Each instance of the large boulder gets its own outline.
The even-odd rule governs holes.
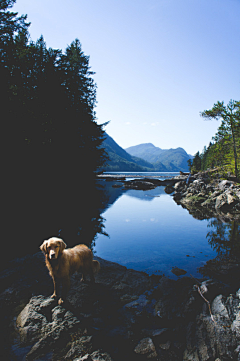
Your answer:
[[[71,333],[80,325],[80,321],[73,315],[71,311],[65,309],[60,306],[57,306],[57,301],[51,298],[46,298],[42,296],[37,296],[32,298],[26,306],[21,312],[17,318],[16,324],[19,332],[22,344],[33,345],[27,356],[28,360],[30,360],[42,354],[44,355],[52,349],[57,348],[61,343],[61,347],[65,346],[68,341],[69,343]]]
[[[218,358],[221,360],[240,360],[240,319],[239,306],[240,308],[239,291],[236,295],[231,295],[227,298],[220,295],[217,296],[212,303],[211,307],[212,313],[212,318],[209,312],[209,309],[206,303],[201,314],[197,316],[196,321],[189,323],[187,335],[187,347],[184,353],[183,358],[184,361],[206,361],[215,360]]]
[[[216,210],[227,211],[233,208],[238,202],[238,200],[236,196],[232,193],[228,191],[225,191],[216,198],[216,201],[215,206]]]
[[[144,355],[148,358],[146,359],[152,359],[157,357],[157,353],[153,342],[151,338],[148,337],[141,340],[137,345],[134,350],[135,353],[140,355]]]

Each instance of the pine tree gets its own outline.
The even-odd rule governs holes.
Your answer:
[[[201,116],[207,119],[221,119],[222,122],[214,139],[218,148],[218,152],[221,156],[221,163],[223,160],[223,158],[227,159],[227,155],[231,155],[233,153],[234,164],[234,168],[235,176],[238,177],[239,144],[240,115],[240,101],[236,101],[230,100],[227,106],[224,105],[224,102],[218,102],[214,105],[212,109],[201,112]],[[229,160],[226,161],[229,163]]]
[[[22,165],[25,161],[25,170],[37,164],[46,169],[61,168],[67,173],[80,174],[80,169],[86,167],[90,172],[94,172],[103,165],[106,157],[104,150],[101,146],[104,136],[103,126],[97,125],[95,112],[96,100],[96,85],[93,79],[93,74],[89,65],[89,57],[83,53],[80,41],[76,39],[65,51],[48,49],[42,35],[36,43],[29,40],[27,17],[8,11],[8,8],[14,4],[15,0],[3,0],[0,5],[0,36],[1,42],[0,57],[0,73],[1,77],[0,88],[2,95],[1,113],[4,120],[2,128],[2,144],[5,148],[7,154],[13,154],[14,162],[18,163],[21,158]]]

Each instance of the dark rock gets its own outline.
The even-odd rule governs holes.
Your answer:
[[[127,181],[124,183],[124,187],[127,188],[142,190],[147,190],[154,189],[156,186],[153,182],[140,180],[134,180],[132,181]]]
[[[84,357],[88,356],[90,360],[92,360],[88,354],[89,352],[90,354],[93,350],[92,340],[92,336],[83,336],[71,343],[71,347],[64,358],[64,359],[68,360],[72,359],[81,355]]]
[[[173,193],[175,189],[174,188],[172,185],[167,185],[164,190],[165,190],[166,193],[169,194]]]
[[[190,323],[188,327],[187,340],[187,347],[182,358],[187,361],[199,360],[206,361],[214,360],[218,357],[222,360],[237,360],[240,355],[238,347],[240,340],[240,325],[239,310],[240,300],[235,296],[231,295],[227,298],[224,298],[221,294],[214,299],[212,306],[213,319],[206,311],[197,316],[195,323]]]
[[[57,303],[54,299],[48,298],[47,299],[42,296],[37,296],[32,298],[19,315],[16,322],[17,327],[23,344],[34,344],[27,356],[29,360],[34,358],[39,355],[48,353],[53,348],[61,342],[63,347],[64,342],[69,339],[69,334],[81,323],[70,311],[65,309],[60,306],[56,306]]]
[[[172,268],[171,272],[175,275],[177,276],[181,276],[186,274],[187,272],[184,270],[177,267],[173,267],[175,268]]]
[[[122,186],[122,184],[118,183],[116,183],[111,186],[114,188],[121,188]]]
[[[20,337],[17,345],[11,345],[11,351],[0,354],[3,360],[20,358],[13,353],[18,349],[22,359],[47,361],[48,359],[74,361],[86,360],[119,361],[123,360],[144,361],[151,359],[155,361],[162,360],[176,361],[203,360],[237,360],[239,356],[240,330],[239,301],[240,289],[236,294],[230,295],[229,287],[224,286],[220,277],[219,282],[208,280],[201,282],[191,278],[183,277],[176,281],[163,277],[149,277],[146,273],[129,270],[120,265],[97,258],[101,264],[101,270],[97,276],[95,285],[80,283],[77,275],[72,276],[70,292],[64,307],[58,306],[56,301],[48,296],[52,293],[52,282],[45,269],[44,260],[35,256],[16,263],[16,269],[6,270],[2,275],[2,280],[6,287],[1,294],[1,301],[5,301],[1,319],[6,335],[4,343],[10,342],[9,331],[13,324],[13,314],[17,314],[16,329]],[[240,284],[240,272],[230,267],[224,275]],[[14,310],[23,300],[28,298],[22,310]],[[213,316],[212,320],[206,299],[208,300]],[[44,291],[45,295],[39,295],[39,290]],[[33,282],[38,278],[39,284]],[[226,266],[222,260],[222,268]],[[205,298],[200,295],[199,289]],[[237,285],[232,284],[231,289]]]

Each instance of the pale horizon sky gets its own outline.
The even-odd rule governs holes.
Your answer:
[[[27,14],[31,25],[29,29],[31,39],[35,41],[43,34],[48,47],[64,49],[76,38],[80,40],[84,53],[90,56],[90,66],[95,73],[94,78],[98,86],[96,114],[100,124],[110,121],[106,128],[107,133],[124,149],[141,143],[151,143],[163,149],[182,147],[191,155],[207,146],[216,132],[220,122],[203,120],[199,114],[202,110],[209,109],[218,101],[240,100],[239,94],[240,86],[240,0],[94,0],[18,0],[12,9],[20,14]]]

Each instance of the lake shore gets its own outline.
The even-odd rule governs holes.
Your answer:
[[[221,218],[225,220],[238,219],[240,218],[240,184],[230,178],[231,179],[223,179],[219,173],[213,174],[213,170],[201,172],[193,175],[178,175],[173,177],[171,176],[163,176],[164,180],[160,179],[160,176],[144,176],[144,174],[134,177],[134,179],[128,180],[120,174],[113,175],[109,174],[99,176],[99,179],[115,182],[112,187],[121,187],[133,189],[146,190],[154,189],[159,186],[165,186],[166,193],[171,194],[175,202],[188,210],[190,214],[197,217],[199,219],[207,219],[212,217]]]
[[[72,275],[71,288],[66,303],[62,306],[58,306],[56,301],[50,298],[52,291],[52,281],[45,266],[43,256],[41,252],[11,262],[11,267],[1,273],[1,305],[0,310],[2,331],[1,340],[5,347],[1,351],[3,359],[22,360],[24,356],[28,360],[71,360],[78,361],[89,360],[116,361],[124,359],[129,360],[166,360],[170,361],[181,360],[214,360],[218,357],[222,360],[237,360],[240,355],[239,343],[240,337],[239,300],[240,267],[236,260],[228,263],[228,268],[222,259],[216,266],[218,276],[213,279],[206,278],[197,280],[193,278],[183,277],[176,281],[160,276],[151,276],[99,258],[101,269],[96,278],[96,284],[81,283],[79,275]],[[209,275],[206,265],[205,272]],[[208,269],[212,270],[213,265]]]
[[[222,178],[220,175],[216,174],[213,178],[210,172],[200,172],[190,177],[187,182],[183,180],[176,183],[170,190],[176,203],[180,204],[185,208],[194,216],[198,215],[199,219],[214,217],[227,221],[240,218],[240,184],[235,181],[231,180],[231,178],[227,179]]]
[[[1,341],[4,346],[0,351],[1,359],[19,361],[26,360],[58,361],[63,360],[70,361],[119,361],[124,359],[134,361],[146,361],[150,359],[154,361],[189,361],[236,360],[240,359],[240,319],[239,315],[240,301],[240,264],[237,252],[230,252],[231,256],[220,256],[206,263],[201,269],[202,278],[182,277],[180,268],[177,281],[164,276],[152,275],[130,269],[118,264],[96,257],[102,267],[96,278],[96,284],[80,283],[80,275],[73,275],[71,281],[72,285],[66,303],[59,307],[56,300],[49,298],[53,291],[52,281],[45,266],[43,254],[39,252],[19,259],[13,260],[1,274],[0,305]],[[223,221],[238,218],[239,210],[238,203],[239,185],[231,180],[217,178],[211,179],[208,175],[200,173],[190,178],[187,185],[187,176],[180,176],[163,180],[159,179],[114,180],[110,186],[145,190],[165,185],[166,192],[172,195],[175,202],[186,208],[195,218],[202,219],[216,217]]]
[[[177,176],[180,174],[177,172],[166,172],[164,175],[163,172],[156,172],[154,175],[154,172],[125,172],[113,173],[109,172],[108,174],[107,172],[102,174],[97,175],[98,180],[99,179],[107,180],[111,179],[112,180],[120,179],[124,180],[130,178],[148,178],[152,179],[167,178],[171,178],[173,177],[173,173],[176,173],[176,177]]]

